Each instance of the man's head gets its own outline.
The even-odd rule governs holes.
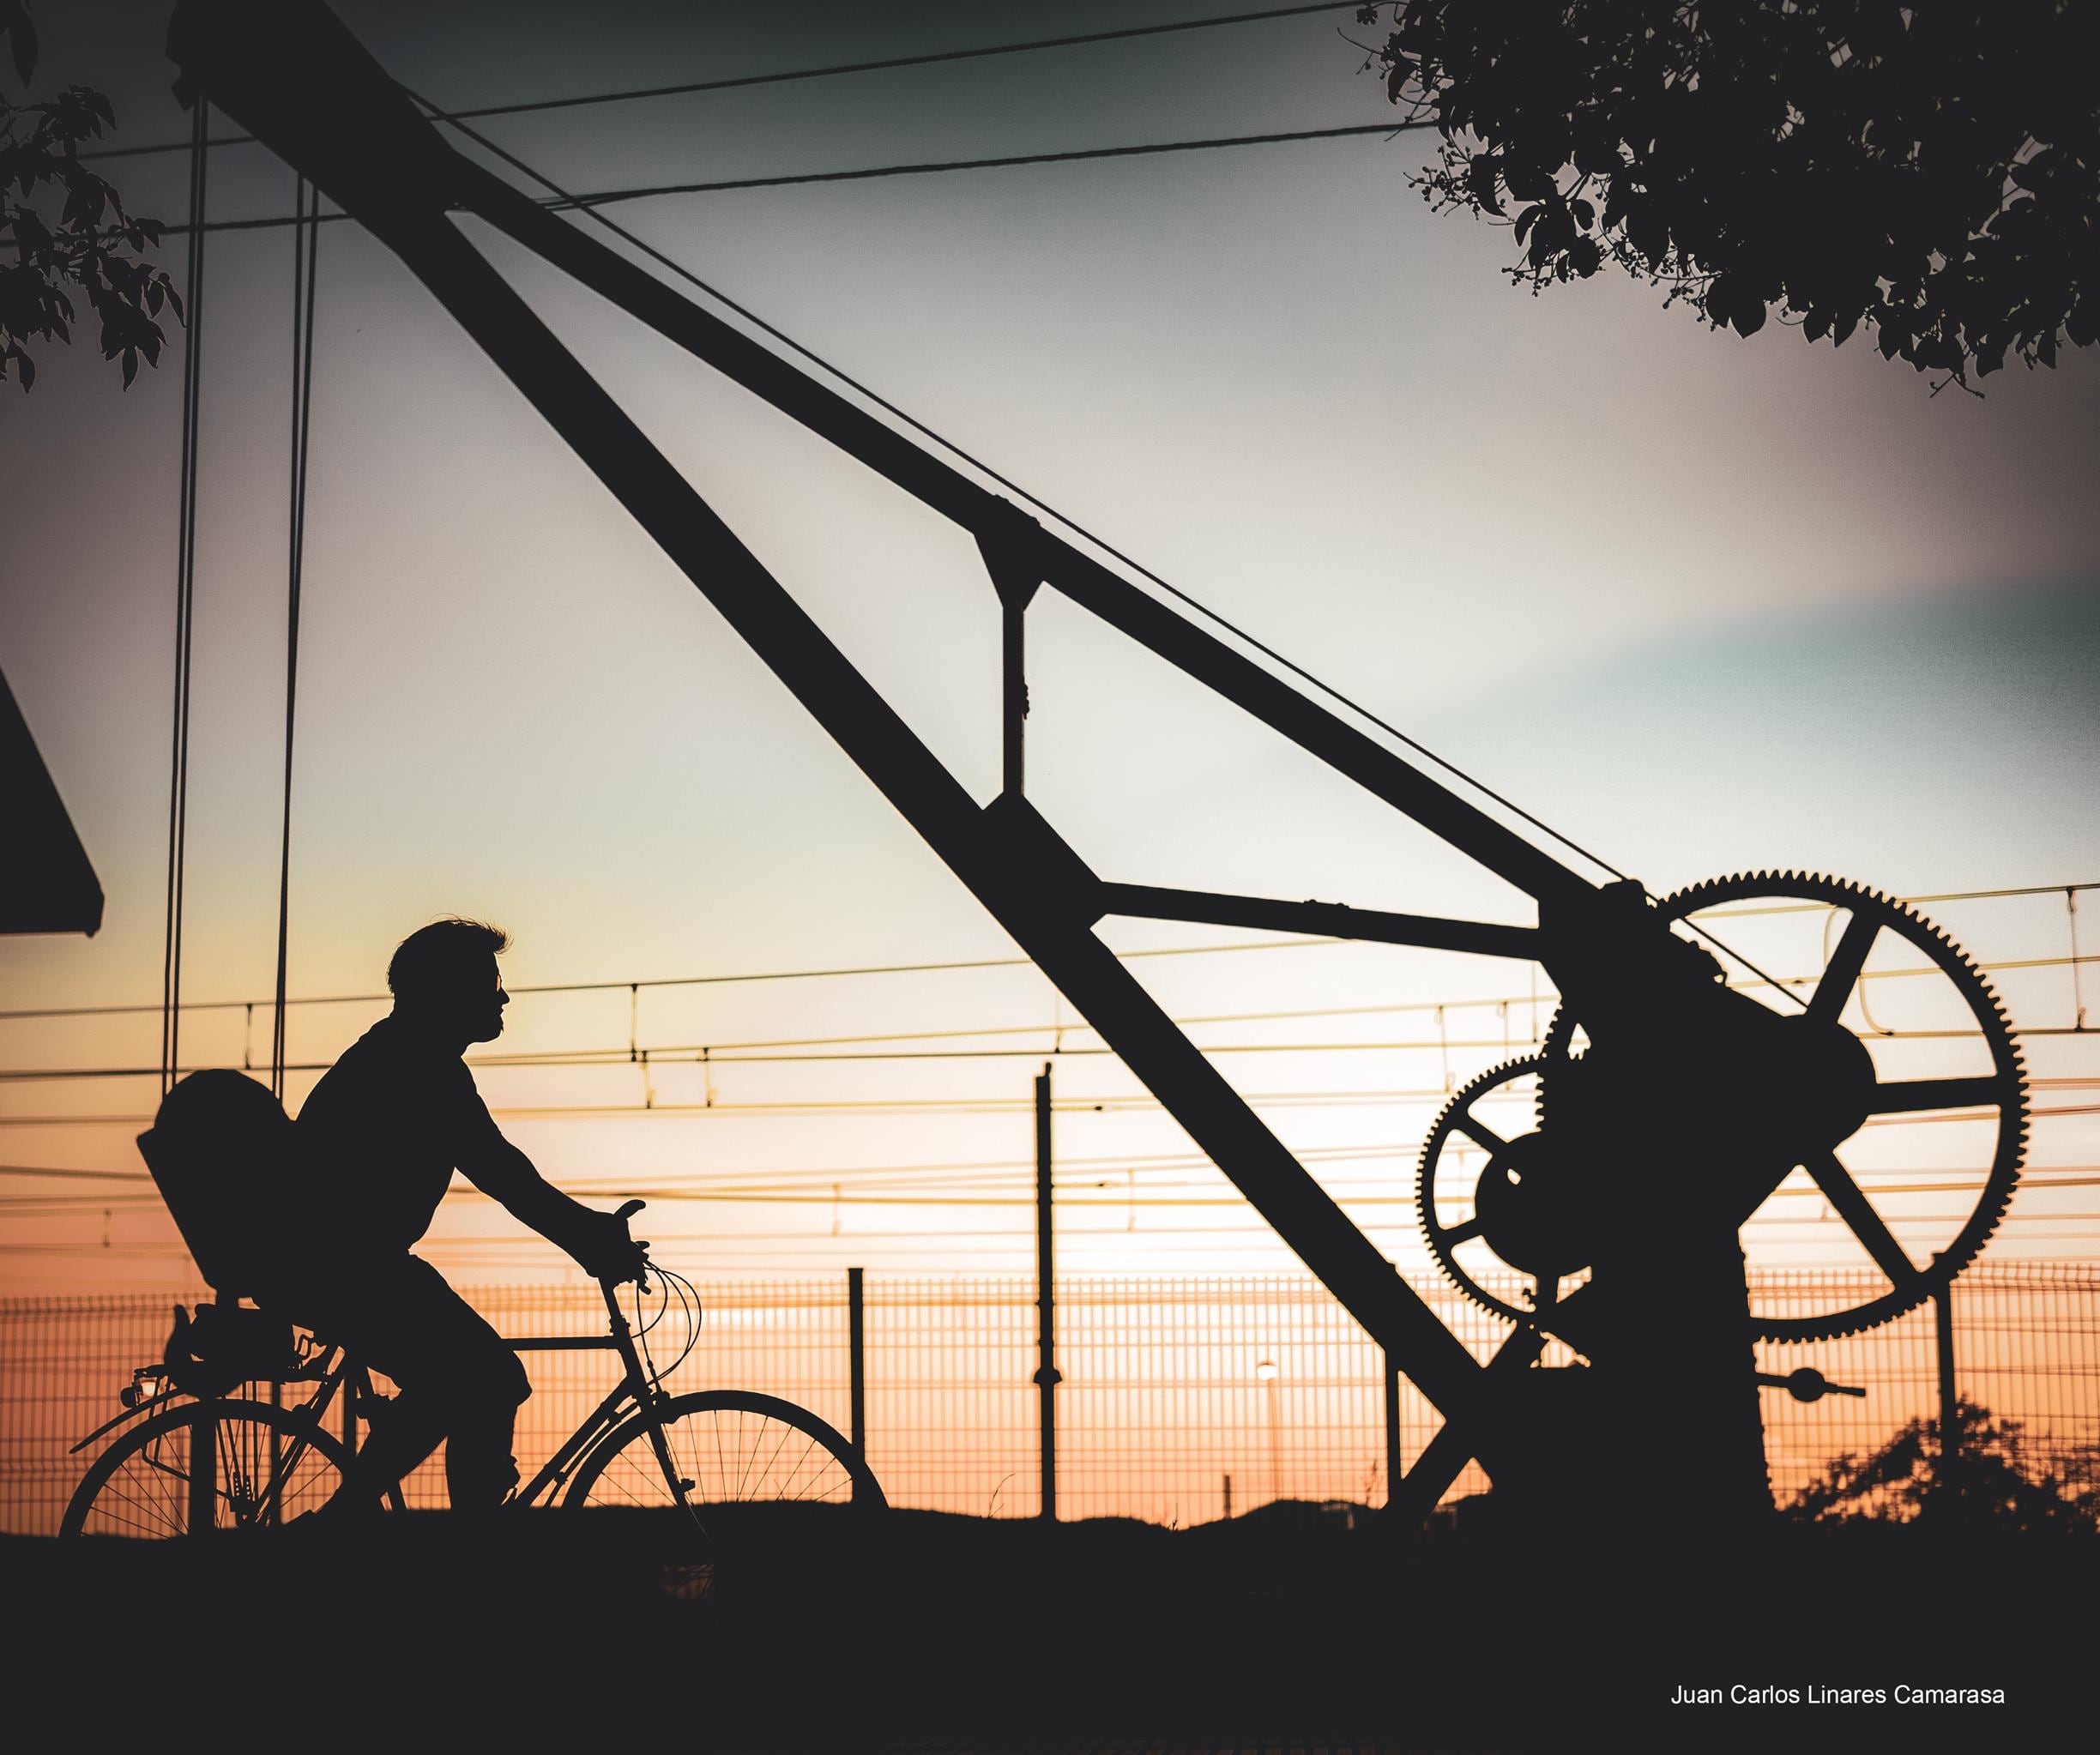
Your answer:
[[[396,949],[387,969],[388,985],[395,998],[395,1013],[462,1044],[494,1040],[503,1030],[503,1009],[509,1002],[496,965],[496,956],[509,948],[509,936],[500,929],[481,922],[456,917],[438,920],[411,933]]]

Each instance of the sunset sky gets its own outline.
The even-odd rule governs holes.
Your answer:
[[[1925,906],[1987,962],[2066,956],[2065,886],[2099,879],[2100,361],[1993,377],[1982,401],[1775,323],[1744,341],[1610,274],[1535,299],[1507,285],[1506,232],[1427,209],[1403,181],[1430,148],[1406,134],[666,198],[621,205],[620,222],[1034,493],[1659,892],[1740,868],[1823,870],[1907,896],[2054,885],[2056,895]],[[612,982],[606,992],[519,998],[501,1052],[698,1046],[736,1053],[971,1055],[482,1071],[510,1134],[564,1186],[656,1198],[645,1229],[688,1272],[1031,1267],[1029,1079],[1056,1047],[1064,1266],[1162,1271],[1289,1266],[1292,1257],[1031,969],[1013,966],[687,986],[628,995],[625,982],[1016,959],[1004,933],[390,255],[350,223],[322,232],[293,817],[289,992],[371,996],[407,930],[455,911],[509,927],[511,986]],[[99,936],[0,940],[0,1010],[157,1004],[161,984],[181,339],[127,393],[90,343],[42,350],[34,393],[0,386],[0,660],[108,895]],[[1335,12],[998,58],[494,119],[492,137],[572,190],[1041,152],[1375,123],[1391,112]],[[1529,923],[1530,902],[1047,592],[1031,613],[1030,797],[1105,878]],[[619,314],[469,223],[496,262],[981,800],[998,790],[996,604],[969,539]],[[275,964],[283,691],[291,234],[220,232],[207,251],[184,997],[267,999]],[[1448,954],[1279,944],[1132,963],[1177,1017],[1325,1013],[1193,1027],[1233,1078],[1410,1274],[1427,1268],[1407,1205],[1415,1151],[1445,1090],[1530,1039],[1533,969]],[[961,5],[386,6],[343,2],[341,17],[404,84],[453,109],[876,58],[1227,11],[1159,0],[1008,12]],[[4,1209],[0,1291],[182,1283],[190,1270],[148,1186],[117,1182],[106,1209]],[[2100,1241],[2090,1039],[2035,1038],[2036,1161],[2061,1185],[2024,1190],[1994,1251],[2090,1260]],[[124,145],[185,139],[161,47],[166,5],[46,4],[38,92],[77,79],[112,93]],[[0,1163],[139,1173],[131,1139],[158,1095],[153,1074],[0,1088]],[[153,1067],[158,1014],[0,1022],[0,1068]],[[485,1201],[446,1207],[431,1253],[462,1282],[559,1276],[559,1257]],[[292,173],[256,145],[214,152],[214,218],[289,213]],[[2057,962],[1999,978],[2022,1027],[2074,1023],[2073,969]],[[365,1001],[297,1010],[290,1058],[325,1064],[384,1007]],[[137,211],[182,218],[184,154],[106,165]],[[184,1022],[186,1063],[238,1063],[250,1020],[237,1009]],[[1253,944],[1262,934],[1110,921],[1118,950]],[[1845,1240],[1768,1227],[1758,1260],[1850,1262]],[[1887,1168],[1957,1167],[1959,1127],[1928,1128]],[[85,1197],[10,1171],[6,1198]]]

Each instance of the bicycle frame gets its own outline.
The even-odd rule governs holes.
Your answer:
[[[654,1372],[645,1366],[627,1319],[619,1308],[612,1284],[600,1281],[600,1286],[607,1310],[611,1331],[605,1336],[570,1336],[512,1339],[507,1343],[518,1352],[606,1350],[619,1352],[624,1364],[624,1378],[530,1480],[516,1489],[505,1505],[523,1506],[552,1500],[561,1487],[631,1412],[647,1413],[660,1408],[667,1396]],[[680,1508],[687,1508],[686,1486],[676,1470],[659,1420],[649,1426],[653,1448],[673,1499]]]
[[[509,1338],[505,1343],[519,1353],[560,1351],[611,1351],[619,1354],[624,1368],[620,1380],[539,1469],[504,1500],[504,1509],[552,1503],[564,1485],[607,1438],[632,1415],[658,1409],[668,1397],[656,1374],[645,1362],[611,1282],[599,1282],[610,1324],[606,1335]],[[339,1396],[343,1398],[341,1441],[345,1451],[355,1455],[358,1408],[382,1399],[374,1390],[368,1369],[346,1349],[330,1344],[294,1373],[270,1379],[270,1404],[278,1407],[283,1384],[312,1382],[315,1391],[289,1413],[316,1433],[327,1430],[323,1423]],[[136,1381],[159,1374],[163,1386],[92,1431],[70,1447],[75,1455],[120,1425],[161,1411],[182,1396],[161,1366],[135,1372]],[[311,1445],[303,1432],[281,1451],[272,1450],[271,1478],[256,1499],[256,1507],[264,1522],[275,1523],[278,1496]],[[194,1500],[190,1509],[193,1527],[212,1527],[215,1470],[192,1453],[185,1470]],[[686,1484],[678,1473],[658,1420],[649,1426],[652,1446],[673,1500],[681,1509],[689,1508]],[[405,1509],[398,1481],[385,1493],[393,1511]]]

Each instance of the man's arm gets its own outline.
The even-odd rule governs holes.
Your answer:
[[[625,1275],[639,1268],[639,1253],[627,1239],[625,1226],[611,1214],[588,1208],[546,1182],[526,1154],[506,1140],[468,1077],[466,1083],[469,1101],[462,1102],[454,1158],[456,1167],[477,1188],[493,1197],[518,1219],[571,1255],[588,1271],[596,1275]]]

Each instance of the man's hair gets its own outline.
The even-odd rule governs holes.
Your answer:
[[[510,946],[509,934],[492,925],[455,916],[437,920],[412,932],[395,950],[386,971],[389,990],[397,998],[419,998],[430,992],[453,990],[481,974],[483,958],[504,953]]]

